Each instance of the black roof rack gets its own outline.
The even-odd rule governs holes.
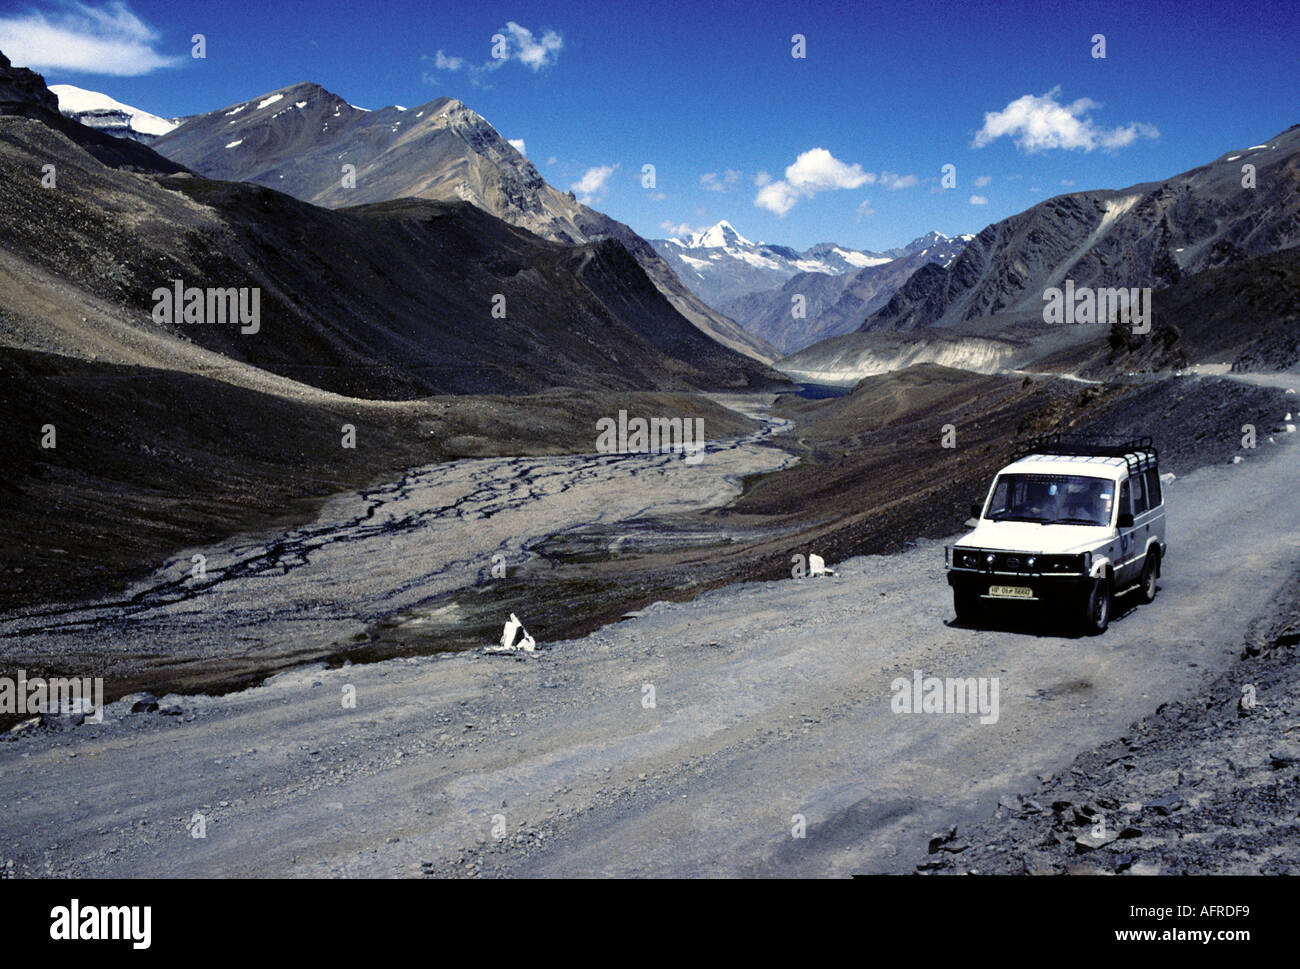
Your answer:
[[[1158,466],[1158,454],[1151,436],[1145,436],[1121,442],[1104,442],[1082,435],[1063,433],[1056,433],[1032,438],[1015,444],[1013,448],[1012,460],[1016,461],[1031,454],[1071,456],[1095,456],[1124,458],[1131,476],[1139,474],[1144,458],[1152,468]]]

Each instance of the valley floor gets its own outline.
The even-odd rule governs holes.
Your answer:
[[[744,476],[780,470],[794,459],[760,443],[787,424],[770,416],[744,437],[711,443],[692,461],[678,453],[565,455],[452,460],[411,469],[398,480],[325,500],[315,520],[289,530],[254,533],[192,547],[170,557],[153,574],[118,595],[79,604],[42,606],[0,614],[0,669],[104,675],[112,698],[138,687],[214,692],[242,685],[275,671],[365,649],[371,659],[380,648],[370,641],[419,638],[422,653],[491,641],[512,609],[487,593],[539,557],[536,545],[576,529],[610,528],[653,517],[720,507],[737,496]],[[525,602],[516,606],[528,627],[543,634],[548,625],[543,593],[524,582]],[[466,634],[467,611],[446,597],[467,590],[471,599],[488,599],[485,624]],[[758,400],[735,405],[752,413]]]

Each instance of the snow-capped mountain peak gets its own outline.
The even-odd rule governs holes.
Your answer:
[[[703,232],[690,234],[686,244],[687,248],[728,248],[756,245],[739,234],[728,221],[722,220]]]
[[[652,241],[652,245],[677,271],[680,277],[708,303],[717,306],[745,293],[779,286],[792,276],[801,273],[817,273],[833,276],[889,262],[899,254],[855,250],[830,242],[820,243],[803,252],[781,245],[752,241],[741,235],[729,221],[723,219],[707,229],[680,237]]]
[[[118,101],[104,94],[65,84],[50,85],[49,89],[58,99],[60,113],[77,120],[84,125],[116,136],[129,138],[144,143],[149,143],[179,126],[179,121],[165,119]]]

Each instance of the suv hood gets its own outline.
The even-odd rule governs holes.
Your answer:
[[[1069,554],[1095,548],[1098,544],[1114,537],[1115,532],[1110,526],[1091,526],[1060,524],[1046,525],[1030,522],[1008,521],[982,521],[976,529],[962,537],[956,544],[965,547],[975,547],[1000,551],[1015,551],[1044,554]]]

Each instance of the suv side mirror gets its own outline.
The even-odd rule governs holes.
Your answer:
[[[1134,526],[1134,516],[1129,513],[1121,513],[1118,517],[1118,527],[1122,529],[1126,528],[1130,528]]]
[[[970,509],[972,518],[979,520],[982,512],[982,506],[979,504],[971,504]]]

